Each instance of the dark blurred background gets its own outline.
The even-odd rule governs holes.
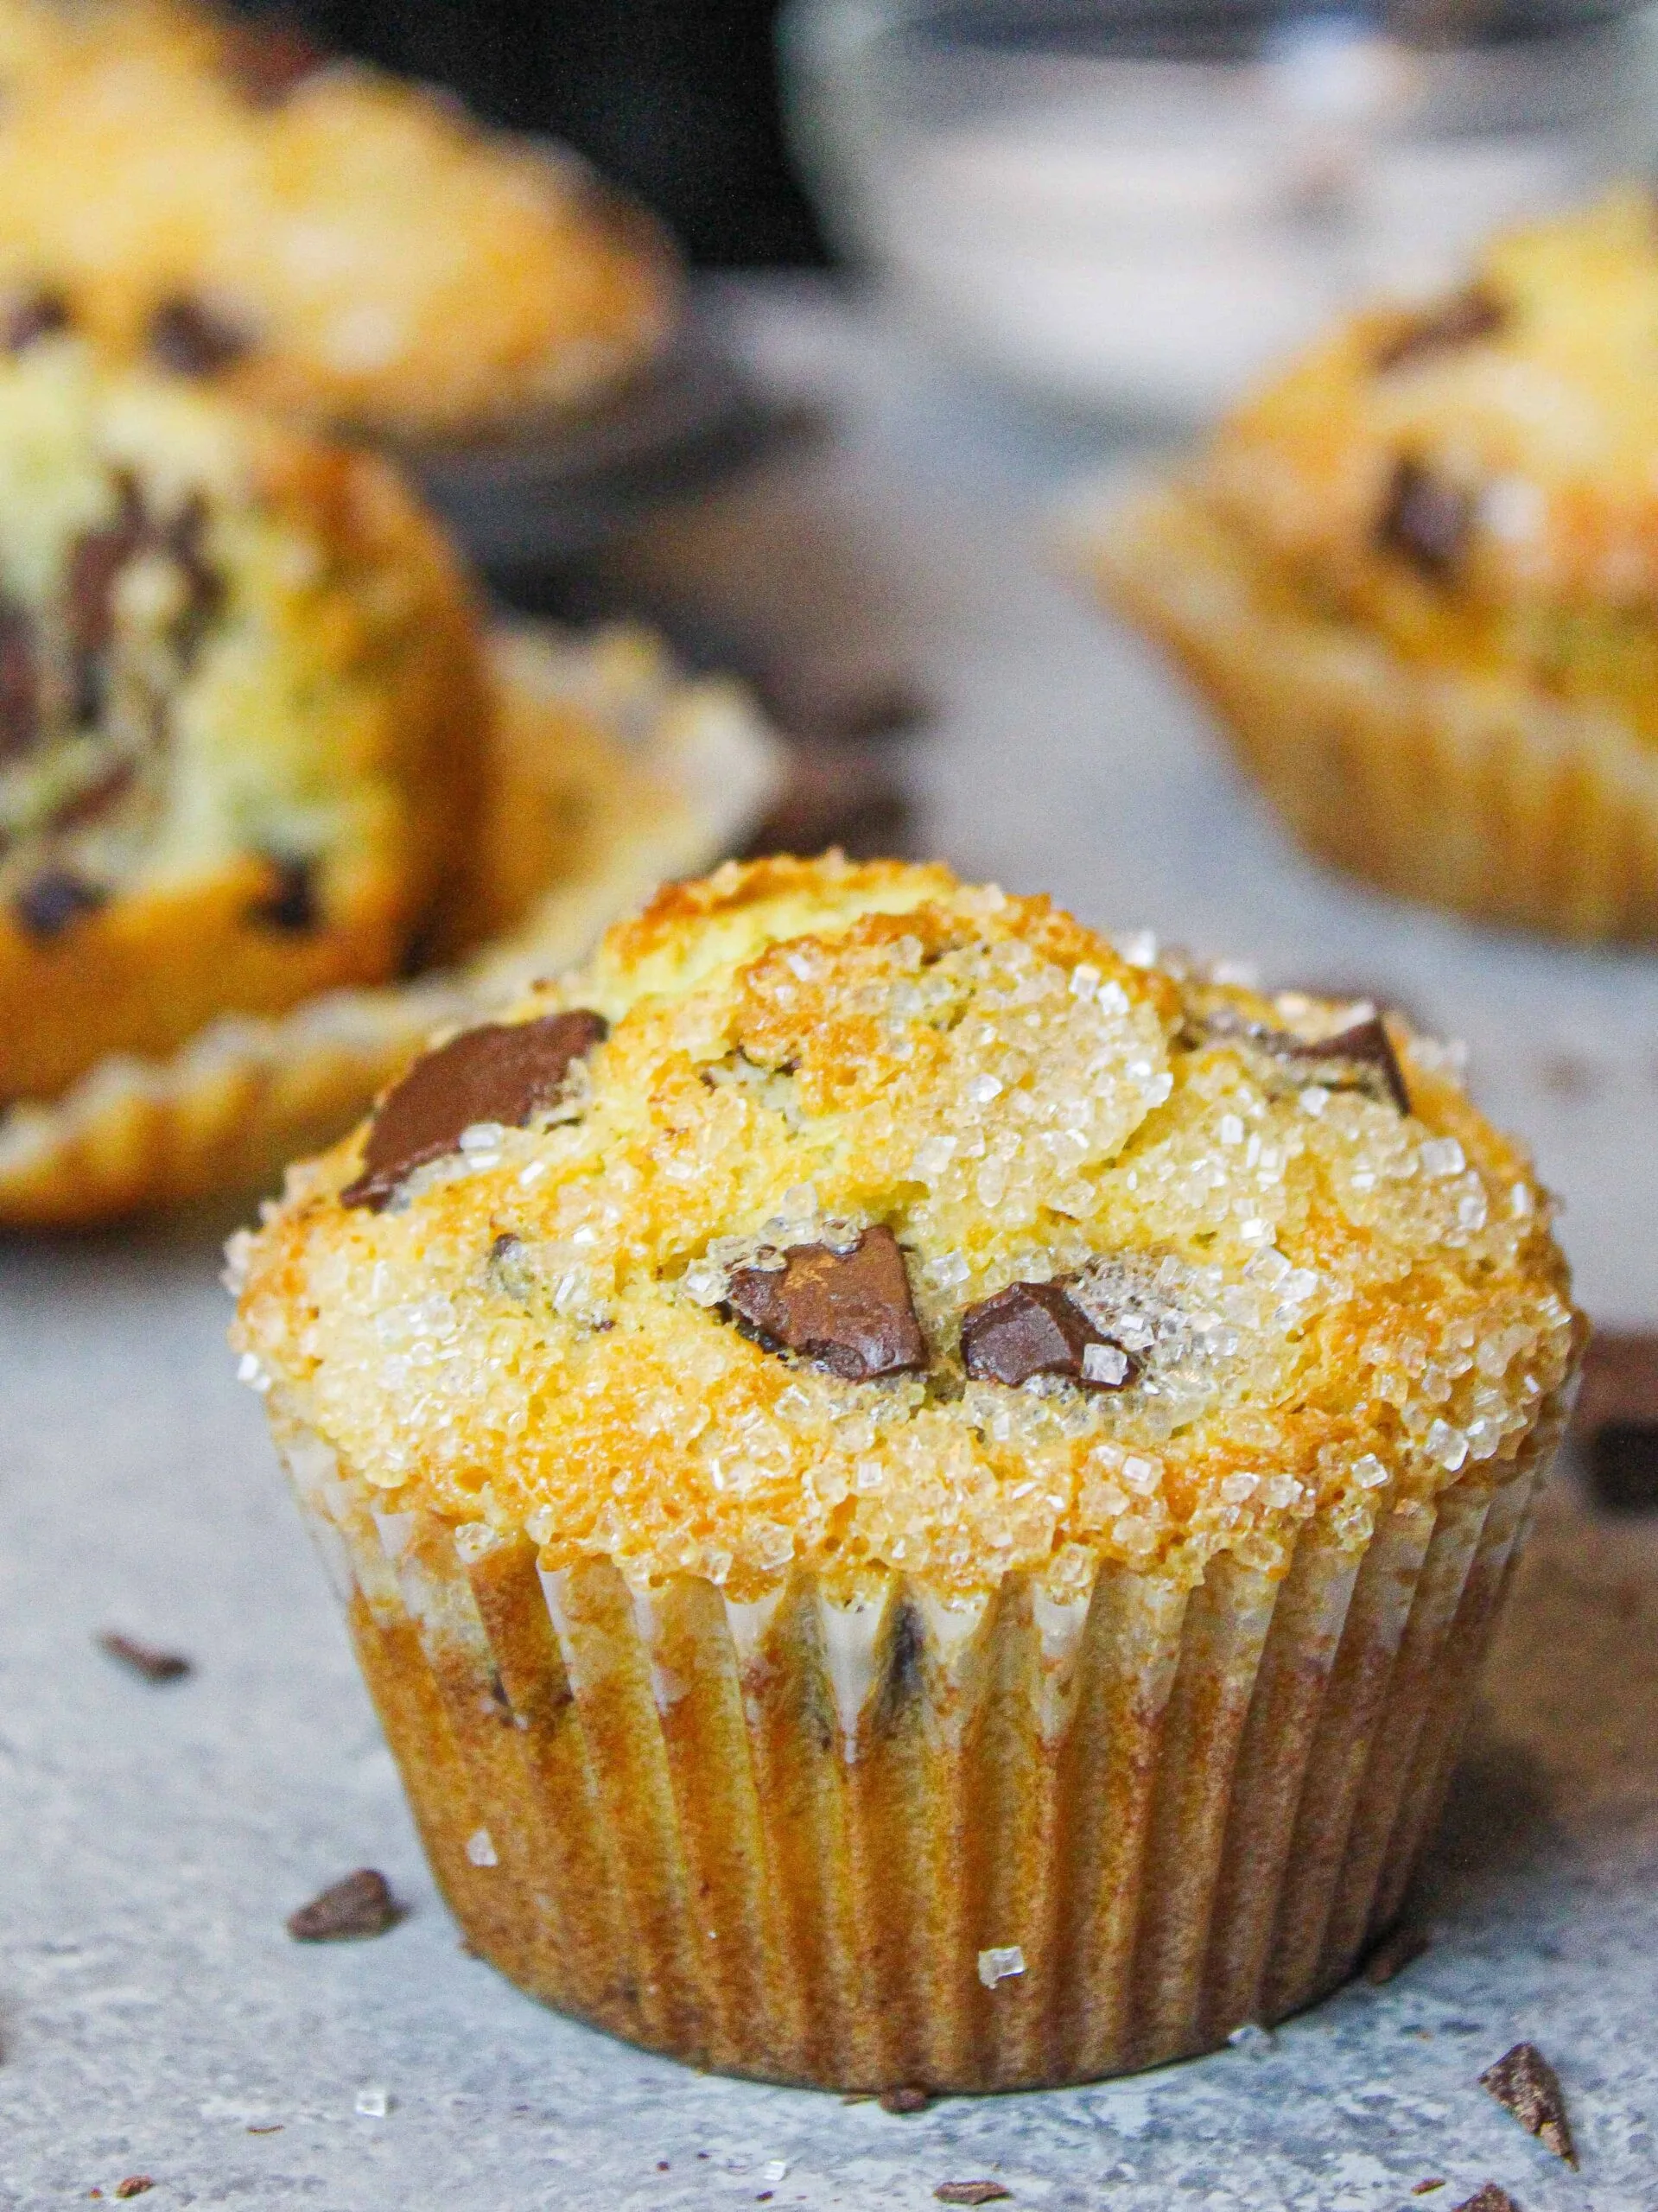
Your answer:
[[[633,187],[672,226],[695,261],[705,264],[748,266],[822,261],[823,244],[784,154],[772,38],[778,0],[305,0],[270,11],[302,24],[324,43],[453,88],[481,114],[521,130],[550,131],[575,145],[609,176]]]

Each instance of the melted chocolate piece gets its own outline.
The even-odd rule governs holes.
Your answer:
[[[1477,503],[1473,493],[1445,480],[1422,462],[1407,456],[1397,463],[1378,525],[1378,540],[1383,548],[1399,554],[1432,580],[1442,582],[1453,575],[1463,562],[1472,533]]]
[[[63,294],[43,287],[15,298],[6,310],[0,341],[9,353],[18,354],[44,338],[68,331],[73,321],[68,303]]]
[[[765,1349],[794,1351],[850,1382],[924,1368],[928,1353],[914,1308],[902,1252],[890,1229],[878,1225],[864,1231],[850,1251],[838,1252],[822,1243],[789,1247],[782,1269],[740,1268],[731,1275],[727,1299],[731,1309],[755,1330]]]
[[[249,920],[289,933],[307,933],[318,928],[323,918],[316,891],[314,860],[306,856],[272,856],[268,861],[273,885],[270,893],[249,909]]]
[[[104,659],[113,637],[115,584],[121,570],[144,545],[149,531],[135,482],[124,474],[118,480],[122,509],[114,524],[81,534],[72,548],[65,585],[75,720],[83,726],[97,721],[102,710],[105,677]]]
[[[969,1376],[1015,1387],[1038,1376],[1058,1376],[1099,1390],[1126,1388],[1138,1374],[1137,1362],[1102,1332],[1058,1282],[1019,1282],[965,1311],[962,1327],[962,1353]],[[1084,1374],[1084,1355],[1090,1346],[1107,1346],[1123,1354],[1125,1370],[1115,1382],[1099,1380]]]
[[[1381,1017],[1373,1015],[1331,1037],[1314,1042],[1297,1042],[1281,1050],[1280,1057],[1314,1063],[1333,1064],[1374,1071],[1399,1113],[1407,1116],[1413,1109],[1407,1083]],[[1339,1080],[1328,1087],[1342,1088]]]
[[[29,753],[40,734],[39,677],[34,623],[22,608],[0,601],[0,764]]]
[[[1521,2041],[1479,2075],[1479,2082],[1522,2126],[1569,2166],[1575,2168],[1578,2164],[1559,2079],[1551,2065],[1534,2044]]]
[[[106,905],[110,893],[63,868],[46,868],[16,893],[12,903],[16,919],[25,932],[42,942],[56,938],[77,919]]]
[[[289,1916],[284,1925],[295,1941],[314,1942],[368,1939],[387,1933],[403,1916],[383,1873],[372,1868],[359,1868],[335,1883]]]
[[[341,1204],[381,1211],[413,1170],[457,1149],[462,1131],[480,1122],[520,1127],[556,1103],[572,1065],[588,1056],[608,1033],[603,1017],[588,1009],[574,1009],[523,1024],[491,1024],[466,1032],[419,1060],[380,1103],[364,1149],[364,1171],[341,1194]]]
[[[253,347],[251,336],[221,312],[186,294],[160,303],[152,315],[147,335],[147,349],[152,360],[176,374],[191,377],[208,377],[243,359]]]
[[[1412,322],[1387,340],[1374,357],[1376,369],[1384,372],[1497,335],[1508,326],[1511,315],[1507,304],[1477,284],[1456,294]]]
[[[106,1631],[96,1637],[97,1643],[105,1655],[150,1683],[158,1685],[184,1679],[193,1672],[192,1662],[183,1655],[161,1649],[117,1631]]]
[[[226,26],[222,62],[226,74],[251,106],[267,111],[279,106],[299,85],[330,61],[329,51],[311,36],[300,22],[278,10],[253,22],[245,19]]]

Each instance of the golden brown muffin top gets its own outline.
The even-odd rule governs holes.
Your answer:
[[[418,1065],[369,1128],[291,1173],[284,1201],[232,1249],[245,1375],[319,1433],[391,1511],[425,1506],[461,1524],[462,1548],[527,1529],[550,1568],[605,1552],[640,1579],[705,1573],[740,1600],[762,1594],[796,1561],[849,1581],[883,1566],[950,1595],[1032,1569],[1060,1597],[1087,1590],[1102,1555],[1191,1579],[1219,1548],[1270,1570],[1318,1504],[1357,1543],[1386,1497],[1432,1495],[1472,1463],[1511,1457],[1569,1365],[1574,1330],[1563,1265],[1524,1156],[1476,1115],[1435,1048],[1369,1008],[1204,979],[1133,943],[1121,950],[1043,900],[961,884],[943,867],[854,866],[836,856],[728,865],[613,930],[588,969],[537,990],[507,1033],[473,1033]]]
[[[1605,603],[1615,608],[1647,607],[1658,588],[1658,202],[1648,190],[1629,188],[1581,211],[1497,238],[1485,248],[1461,288],[1425,306],[1380,308],[1354,317],[1235,412],[1201,468],[1201,483],[1262,543],[1342,593],[1366,592],[1388,628],[1407,632],[1448,593],[1477,605]]]

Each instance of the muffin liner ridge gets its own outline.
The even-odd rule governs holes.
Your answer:
[[[1095,588],[1171,652],[1217,711],[1225,734],[1300,842],[1322,859],[1399,895],[1583,941],[1642,941],[1658,936],[1658,755],[1616,711],[1552,699],[1520,679],[1412,663],[1381,636],[1350,620],[1294,604],[1236,531],[1178,480],[1083,495],[1059,522],[1067,559]]]
[[[56,1101],[0,1107],[0,1230],[82,1227],[249,1186],[346,1129],[441,1025],[476,1021],[521,994],[529,982],[579,962],[610,923],[664,880],[708,867],[753,829],[781,781],[779,744],[741,687],[724,680],[687,678],[651,633],[624,626],[585,636],[526,622],[497,626],[489,645],[497,687],[514,716],[520,756],[502,770],[522,781],[545,752],[544,779],[580,819],[575,844],[510,925],[484,911],[459,918],[471,928],[443,949],[454,963],[405,983],[329,992],[276,1017],[222,1016],[168,1059],[108,1057]],[[541,849],[526,845],[518,873],[536,868]]]
[[[949,1603],[893,1574],[848,1603],[803,1569],[762,1601],[737,1604],[701,1577],[639,1588],[607,1557],[543,1573],[532,1542],[407,1511],[346,1469],[278,1383],[269,1405],[283,1460],[332,1576],[437,1879],[474,1950],[544,2002],[650,2048],[733,2073],[845,2089],[989,2090],[1096,2078],[1212,2049],[1241,2024],[1279,2020],[1337,1986],[1394,1917],[1439,1808],[1491,1624],[1571,1394],[1557,1392],[1513,1460],[1472,1467],[1428,1504],[1384,1510],[1369,1540],[1341,1539],[1324,1512],[1305,1524],[1281,1580],[1221,1556],[1196,1588],[1107,1563],[1086,1600],[1061,1605],[1024,1575],[969,1603]]]

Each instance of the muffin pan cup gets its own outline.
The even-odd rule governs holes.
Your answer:
[[[546,1573],[529,1538],[463,1535],[346,1470],[276,1385],[270,1419],[305,1516],[328,1563],[437,1879],[473,1950],[547,2004],[644,2046],[722,2071],[845,2090],[995,2090],[1094,2079],[1207,2050],[1246,2022],[1274,2023],[1335,1989],[1396,1917],[1440,1803],[1495,1614],[1565,1411],[1552,1402],[1514,1459],[1472,1467],[1428,1506],[1382,1510],[1369,1541],[1340,1541],[1323,1512],[1308,1522],[1281,1580],[1220,1556],[1197,1587],[1103,1562],[1089,1600],[1058,1605],[1023,1575],[969,1603],[949,1603],[897,1576],[869,1580],[853,1600],[798,1569],[768,1598],[740,1604],[698,1577],[641,1589],[609,1558]]]
[[[1577,940],[1649,941],[1658,935],[1658,754],[1615,712],[1553,700],[1516,681],[1409,661],[1376,634],[1334,615],[1300,610],[1235,533],[1186,489],[1172,484],[1122,498],[1069,532],[1073,555],[1101,591],[1170,649],[1214,707],[1236,753],[1301,843],[1324,861],[1405,898]]]

